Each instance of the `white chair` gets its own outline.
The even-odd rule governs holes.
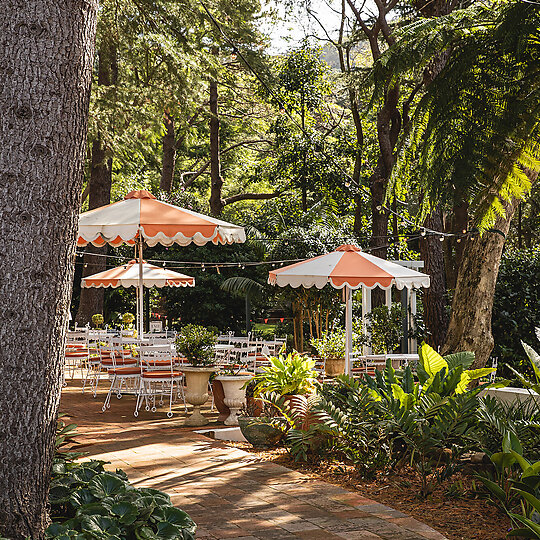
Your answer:
[[[165,396],[169,396],[169,411],[166,413],[169,418],[173,416],[172,409],[172,405],[175,400],[174,391],[176,386],[176,397],[182,397],[185,411],[187,412],[187,407],[185,399],[183,379],[183,373],[175,368],[173,363],[172,346],[169,344],[161,347],[155,346],[145,347],[141,347],[140,352],[140,365],[142,369],[134,414],[137,417],[144,401],[145,405],[145,410],[154,412],[157,410],[156,400],[159,396],[159,405],[163,405]]]

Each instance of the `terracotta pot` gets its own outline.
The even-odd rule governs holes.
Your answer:
[[[332,377],[344,374],[345,370],[345,358],[326,358],[325,363],[325,372],[327,376]]]
[[[193,405],[193,414],[184,421],[185,426],[201,426],[209,424],[209,420],[201,414],[200,409],[203,404],[208,400],[208,384],[210,375],[218,369],[211,367],[183,367],[182,370],[184,372],[186,380],[186,386],[185,397],[187,402]]]
[[[279,443],[283,436],[283,432],[266,422],[262,422],[260,418],[252,417],[238,417],[239,426],[242,433],[248,442],[250,442],[254,447],[261,448],[270,448],[275,446]]]
[[[251,413],[253,417],[259,417],[262,415],[264,408],[264,403],[262,399],[253,397],[254,396],[246,397],[247,409]]]
[[[225,421],[225,425],[238,425],[238,419],[237,415],[239,411],[245,404],[245,383],[253,378],[252,374],[242,375],[221,375],[215,378],[222,383],[225,396],[224,402],[231,410],[230,414]]]
[[[224,402],[225,395],[221,381],[214,379],[211,384],[212,384],[212,390],[214,399],[214,403],[219,413],[220,413],[216,421],[223,423],[230,413],[230,409]]]

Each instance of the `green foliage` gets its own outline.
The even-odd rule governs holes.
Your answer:
[[[540,355],[531,347],[522,341],[523,347],[528,357],[533,374],[531,378],[526,377],[514,369],[510,366],[507,367],[515,374],[524,387],[534,392],[538,395],[540,395]],[[540,328],[537,328],[537,333],[540,334]]]
[[[384,305],[373,308],[371,312],[366,315],[366,320],[367,332],[364,334],[360,334],[359,340],[363,344],[371,346],[374,354],[380,354],[391,353],[399,346],[402,334],[402,310],[401,305],[397,303],[393,303],[390,309]]]
[[[517,438],[509,434],[503,439],[502,451],[492,455],[491,459],[497,472],[497,481],[494,481],[486,476],[476,475],[492,495],[495,500],[508,514],[514,523],[514,527],[507,536],[517,536],[525,538],[535,538],[540,539],[540,461],[532,463],[522,456],[522,448]],[[517,515],[516,509],[520,509],[522,513]]]
[[[514,0],[486,5],[475,3],[467,10],[456,10],[447,16],[421,20],[404,29],[398,42],[385,53],[375,68],[377,96],[398,77],[411,73],[420,80],[424,75],[424,68],[432,62],[441,62],[441,51],[449,53],[449,58],[442,70],[427,87],[415,110],[413,120],[389,187],[392,194],[400,182],[410,182],[424,192],[422,217],[441,200],[451,202],[456,197],[468,200],[476,214],[479,227],[485,229],[492,226],[497,216],[505,216],[504,203],[514,198],[522,198],[530,191],[531,183],[523,169],[540,170],[540,89],[536,83],[540,56],[539,35],[540,9],[537,4]]]
[[[77,434],[75,424],[66,425],[60,418],[64,415],[59,415],[56,434],[55,453],[51,474],[49,497],[50,513],[53,522],[46,531],[45,537],[60,540],[76,539],[81,540],[109,539],[114,540],[156,539],[161,538],[188,540],[194,539],[196,526],[187,513],[173,507],[167,494],[151,488],[137,489],[130,485],[126,473],[119,469],[113,473],[105,471],[102,461],[92,460],[85,462],[73,462],[83,454],[71,452],[59,451],[62,447],[75,444],[73,439]]]
[[[118,469],[114,473],[106,472],[101,461],[92,461],[80,463],[65,461],[57,461],[53,466],[49,499],[53,523],[46,531],[46,538],[65,539],[73,538],[82,539],[142,539],[164,538],[186,540],[195,538],[196,525],[186,513],[172,506],[169,496],[162,492],[148,488],[137,489],[130,485],[124,472]]]
[[[92,322],[96,328],[99,328],[104,322],[103,314],[97,313],[93,315],[92,316]]]
[[[313,389],[317,374],[314,370],[315,362],[313,359],[301,355],[296,350],[286,355],[281,354],[270,358],[270,366],[264,366],[261,373],[254,376],[257,382],[255,390],[255,395],[271,393],[276,393],[280,396],[288,394],[309,394]]]
[[[203,326],[189,324],[182,327],[177,336],[176,341],[177,351],[184,355],[193,366],[204,366],[213,364],[215,352],[214,347],[217,342],[217,336],[216,332]]]
[[[343,358],[345,355],[345,344],[346,338],[344,330],[335,330],[330,332],[323,332],[321,339],[312,339],[311,344],[316,350],[319,356],[323,358]]]
[[[129,312],[127,312],[122,315],[122,323],[125,325],[131,325],[134,321],[136,316]]]
[[[510,370],[505,366],[509,365],[520,372],[532,374],[529,364],[523,354],[520,338],[525,342],[533,344],[535,340],[534,327],[540,325],[540,287],[536,284],[540,283],[540,248],[529,250],[508,250],[503,254],[499,271],[495,292],[492,319],[492,328],[495,344],[492,355],[499,358],[498,372],[503,376],[508,378],[512,377]]]

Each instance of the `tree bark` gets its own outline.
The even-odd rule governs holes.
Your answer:
[[[437,350],[443,346],[446,336],[448,325],[446,277],[444,263],[443,243],[437,235],[428,234],[420,242],[420,252],[424,265],[423,272],[430,276],[430,287],[423,292],[422,299],[424,310],[424,321],[427,331],[430,336],[430,345]],[[437,207],[424,222],[425,227],[437,231],[443,231],[442,214],[441,208]]]
[[[210,80],[210,126],[210,171],[211,181],[210,208],[213,215],[218,216],[221,214],[223,208],[222,193],[223,180],[221,176],[220,159],[219,121],[218,110],[218,89],[216,79]]]
[[[89,184],[89,200],[88,209],[91,210],[109,204],[112,184],[112,158],[108,149],[99,134],[92,144]],[[118,80],[117,48],[115,43],[111,41],[103,41],[98,52],[98,84],[105,86],[117,85]],[[77,324],[84,325],[90,322],[93,314],[99,313],[103,314],[105,292],[103,288],[81,288],[79,304],[75,320]],[[83,261],[83,278],[106,269],[106,255],[108,251],[108,245],[101,248],[89,244],[85,249]]]
[[[174,118],[167,113],[164,113],[164,123],[166,131],[163,137],[163,152],[162,173],[160,183],[160,190],[170,193],[172,189],[175,168],[176,152],[175,127]]]
[[[14,539],[43,538],[48,521],[47,504],[58,404],[59,400],[67,315],[72,286],[74,251],[83,172],[93,52],[97,12],[97,0],[54,1],[50,0],[3,0],[0,25],[0,231],[2,242],[0,249],[0,297],[3,306],[0,328],[0,378],[3,382],[0,403],[0,535]]]
[[[452,309],[446,341],[443,348],[443,353],[466,351],[474,351],[476,358],[472,368],[476,369],[486,365],[494,345],[491,324],[494,294],[505,238],[508,233],[512,218],[520,201],[514,200],[510,203],[504,204],[506,217],[498,217],[493,228],[482,235],[470,236],[466,241],[458,274],[456,287],[452,303]],[[534,184],[539,174],[525,171]]]

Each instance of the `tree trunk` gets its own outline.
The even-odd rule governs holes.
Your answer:
[[[164,113],[164,123],[166,131],[163,137],[163,152],[162,173],[160,183],[160,190],[170,193],[172,189],[175,168],[176,152],[175,129],[174,118],[167,113]]]
[[[438,350],[444,343],[448,327],[447,298],[443,246],[439,236],[429,234],[420,241],[420,251],[424,266],[423,272],[430,276],[430,287],[423,292],[422,299],[424,310],[424,322],[430,336],[430,345]],[[438,206],[424,222],[424,226],[430,229],[438,231],[443,231],[442,214],[441,210]]]
[[[89,185],[90,185],[89,202],[89,210],[109,204],[111,191],[112,177],[112,158],[106,158],[106,152],[99,138],[92,143],[92,154]],[[104,288],[81,288],[79,306],[75,320],[80,326],[90,322],[93,314],[103,313],[104,299]],[[106,270],[106,256],[108,247],[97,247],[90,244],[85,249],[82,278]]]
[[[91,210],[109,204],[112,184],[112,157],[108,157],[109,151],[99,135],[92,143],[90,174],[88,183],[89,193],[89,200],[88,209]],[[111,41],[103,41],[98,52],[98,84],[105,86],[117,85],[118,80],[117,48],[115,43]],[[79,304],[75,320],[77,324],[84,325],[90,322],[92,315],[98,313],[103,314],[104,306],[104,296],[105,292],[103,288],[81,288]],[[82,278],[106,270],[106,255],[108,251],[108,246],[99,248],[89,244],[85,249]]]
[[[218,89],[216,79],[210,80],[210,99],[209,103],[210,107],[210,171],[211,181],[210,208],[213,215],[218,216],[221,214],[223,208],[222,193],[223,180],[221,176],[220,161],[219,121],[218,110]]]
[[[4,0],[0,23],[0,53],[2,74],[0,88],[0,229],[2,241],[0,249],[0,297],[3,307],[0,328],[0,378],[3,382],[0,403],[0,535],[14,539],[43,538],[48,521],[47,502],[51,466],[53,457],[57,409],[59,400],[67,315],[72,286],[74,251],[83,169],[97,8],[97,0],[62,2],[47,0]]]
[[[494,344],[491,328],[492,309],[495,289],[505,238],[508,233],[511,221],[519,202],[515,200],[509,204],[505,204],[506,218],[498,217],[493,228],[482,235],[471,236],[467,239],[458,273],[457,282],[452,304],[452,309],[448,331],[443,353],[466,351],[474,351],[476,358],[472,368],[476,369],[486,365]],[[537,176],[528,172],[529,178],[534,182]]]

